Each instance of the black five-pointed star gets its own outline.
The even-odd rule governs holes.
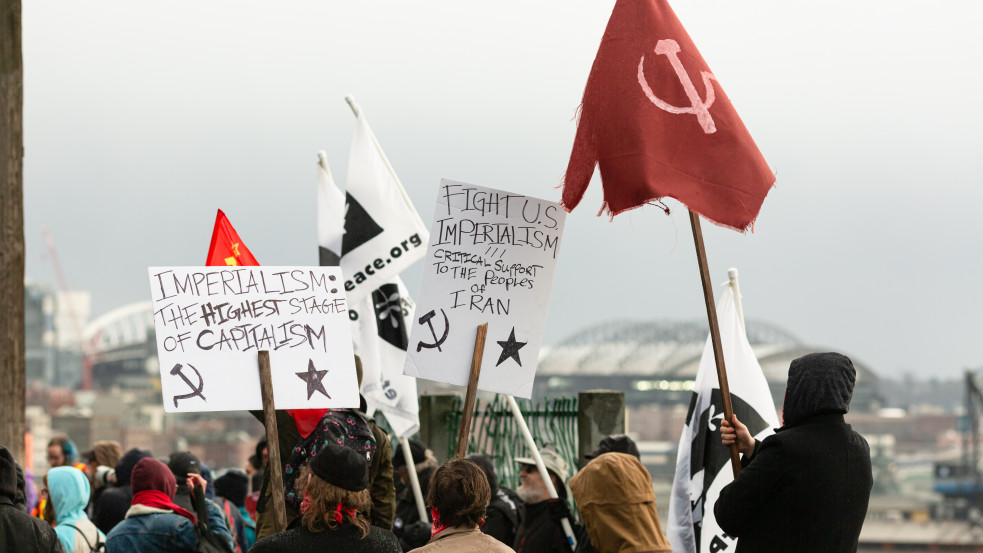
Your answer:
[[[526,342],[517,342],[515,339],[515,329],[513,328],[507,341],[496,341],[502,348],[502,352],[496,366],[498,366],[511,356],[519,365],[521,368],[521,361],[519,355],[519,350],[527,344]]]
[[[306,372],[299,372],[295,373],[298,377],[307,382],[307,390],[308,400],[311,399],[315,391],[319,391],[327,397],[331,399],[324,387],[322,381],[328,370],[316,370],[312,360],[309,360],[308,368]]]

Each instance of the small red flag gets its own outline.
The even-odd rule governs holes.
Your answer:
[[[222,210],[218,210],[206,264],[208,266],[259,266],[260,264],[246,247]],[[314,430],[327,409],[306,409],[304,410],[287,410],[294,420],[300,434],[305,438]]]
[[[215,224],[206,262],[206,266],[259,266],[258,262],[242,241],[222,210],[218,210]]]
[[[754,222],[764,199],[776,179],[737,113],[666,0],[617,0],[585,87],[576,136],[564,181],[562,204],[570,211],[580,202],[596,167],[599,163],[604,193],[603,211],[615,215],[667,196],[675,198],[714,223],[744,231]]]

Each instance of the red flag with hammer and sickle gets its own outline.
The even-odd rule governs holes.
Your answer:
[[[206,263],[207,266],[259,266],[260,264],[246,247],[222,210],[218,209],[217,216]],[[298,430],[305,439],[314,429],[327,409],[301,409],[299,410],[287,410],[294,420]]]
[[[579,203],[598,164],[604,191],[604,211],[615,215],[667,196],[678,199],[691,210],[720,225],[743,231],[753,223],[764,199],[776,179],[730,101],[667,2],[662,0],[618,0],[605,31],[585,89],[576,136],[564,181],[562,203],[570,211]]]
[[[258,262],[244,244],[224,213],[219,209],[217,213],[216,220],[207,257],[206,266],[259,266]]]

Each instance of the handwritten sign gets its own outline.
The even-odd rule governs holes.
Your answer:
[[[347,302],[341,272],[338,267],[150,267],[149,273],[165,412],[182,412],[262,409],[258,370],[258,350],[269,350],[276,409],[359,407],[359,401]]]
[[[446,180],[441,181],[416,310],[403,374],[463,386],[467,385],[477,326],[487,322],[489,326],[478,389],[527,398],[531,396],[562,232],[566,214],[558,204],[518,194]]]

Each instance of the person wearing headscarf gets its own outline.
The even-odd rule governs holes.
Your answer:
[[[100,544],[105,541],[105,536],[89,519],[85,512],[90,496],[90,485],[86,475],[72,467],[63,467],[52,468],[46,476],[49,499],[54,512],[56,533],[66,553],[89,553],[98,549]]]
[[[193,553],[198,545],[194,526],[197,521],[192,513],[174,503],[177,482],[168,466],[150,456],[140,460],[133,469],[130,481],[133,494],[132,504],[126,513],[126,518],[114,527],[106,538],[106,553]],[[229,541],[228,530],[212,528],[213,533]]]
[[[484,521],[491,497],[490,486],[484,472],[474,462],[456,458],[435,469],[429,488],[427,499],[433,521],[430,539],[426,545],[413,550],[413,553],[463,552],[476,553],[513,553],[511,548],[492,536],[484,533],[479,528]]]
[[[0,551],[23,553],[64,553],[57,535],[52,527],[38,518],[34,517],[15,505],[15,500],[18,494],[17,472],[18,466],[11,454],[4,446],[0,445]]]
[[[370,524],[366,518],[358,516],[360,511],[370,508],[372,499],[369,489],[369,464],[364,457],[350,448],[334,443],[327,443],[299,473],[297,484],[302,493],[301,518],[287,531],[265,537],[257,541],[249,553],[309,553],[313,551],[337,551],[347,553],[400,553],[399,543],[391,532]]]
[[[737,417],[721,423],[721,439],[725,446],[735,444],[742,455],[742,469],[733,482],[722,488],[714,507],[716,521],[724,532],[738,539],[736,551],[740,553],[788,552],[815,553],[856,551],[873,483],[869,444],[843,420],[848,410],[856,378],[856,371],[849,357],[836,353],[815,353],[793,360],[790,366],[783,409],[783,426],[762,441],[755,440]]]

